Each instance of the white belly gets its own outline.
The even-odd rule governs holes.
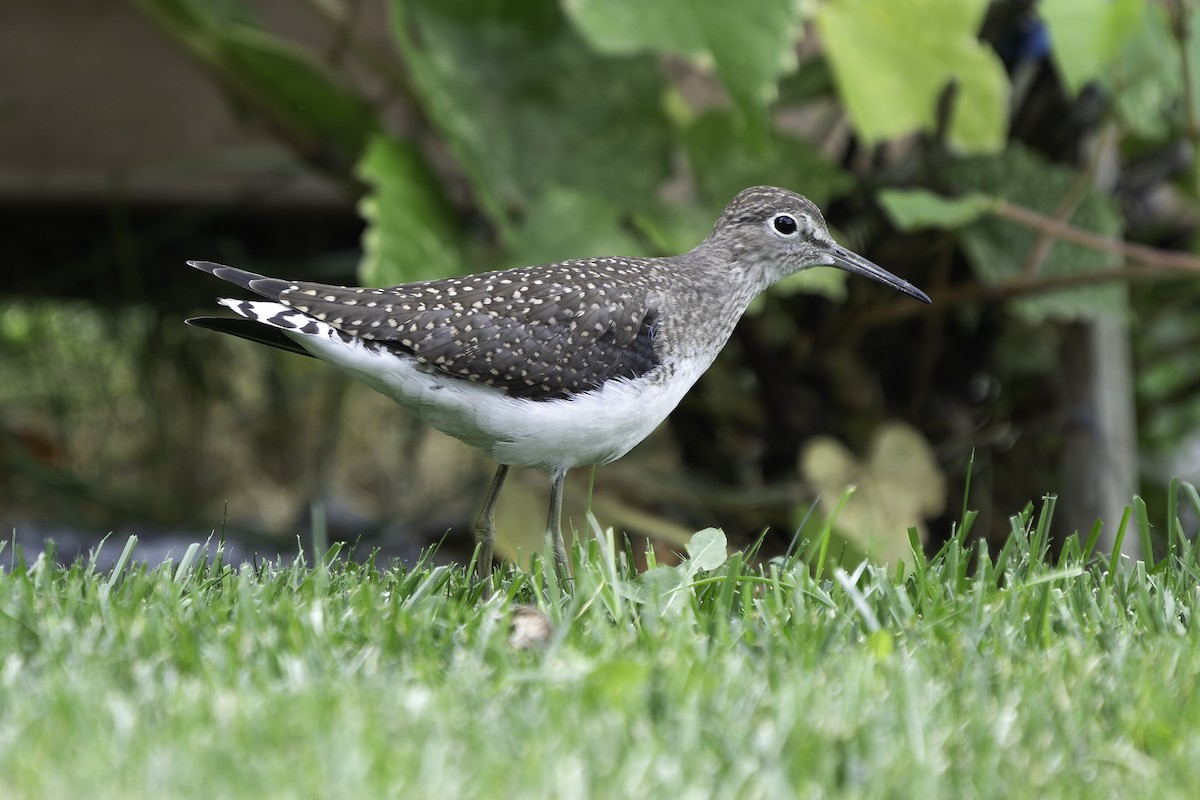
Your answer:
[[[405,407],[433,427],[484,451],[501,464],[542,468],[551,472],[586,465],[608,463],[621,457],[652,432],[667,416],[709,365],[694,359],[664,364],[636,382],[619,379],[606,382],[600,389],[563,399],[540,401],[514,399],[489,387],[445,375],[410,357],[367,346],[356,340],[348,344],[322,322],[316,333],[306,334],[280,327],[285,333],[312,354],[335,365]],[[254,302],[259,321],[290,311],[276,303]],[[290,310],[304,325],[313,319]]]

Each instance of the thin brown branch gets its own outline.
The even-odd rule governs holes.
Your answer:
[[[1085,168],[1079,172],[1053,212],[1053,218],[1060,222],[1067,222],[1083,200],[1093,183],[1100,159],[1111,147],[1116,138],[1117,126],[1110,123],[1105,130]],[[1027,258],[1020,271],[1022,277],[1032,278],[1037,276],[1055,241],[1055,237],[1048,232],[1042,231],[1030,249]]]
[[[1105,283],[1164,278],[1189,272],[1169,267],[1121,268],[1098,272],[1088,272],[1046,277],[1020,278],[991,285],[976,283],[960,285],[932,296],[934,309],[944,311],[948,308],[982,302],[994,302],[1053,291]],[[886,306],[857,316],[853,321],[855,326],[870,328],[896,323],[925,312],[929,307],[898,300]]]
[[[1179,275],[1200,274],[1200,258],[1191,254],[1134,244],[1081,229],[1047,215],[999,199],[990,211],[1002,218],[1046,234],[1051,237],[1122,257],[1128,265],[1113,269],[1042,277],[1021,275],[1011,280],[993,284],[972,283],[935,291],[932,295],[935,311],[973,303],[993,302],[1051,291],[1112,282],[1155,279]],[[875,327],[899,322],[925,312],[927,307],[901,300],[857,316],[852,323],[858,327]]]
[[[1200,272],[1200,258],[1191,254],[1130,243],[1075,227],[1038,212],[1000,200],[989,210],[1000,217],[1033,229],[1050,234],[1056,238],[1097,250],[1121,256],[1127,261],[1155,267],[1164,267],[1176,272]]]

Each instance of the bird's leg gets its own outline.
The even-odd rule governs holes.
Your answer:
[[[546,534],[546,544],[553,552],[556,568],[560,579],[564,580],[568,579],[570,575],[568,567],[566,551],[561,529],[562,504],[566,470],[559,469],[553,471],[551,475],[551,492]]]
[[[479,580],[490,583],[492,570],[495,538],[494,513],[500,491],[504,483],[509,467],[508,465],[500,464],[495,474],[474,528],[477,551],[477,573]]]

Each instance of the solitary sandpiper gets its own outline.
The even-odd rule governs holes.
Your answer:
[[[188,264],[256,293],[267,300],[219,300],[240,318],[197,317],[187,322],[328,361],[399,403],[434,427],[488,453],[499,465],[475,525],[479,577],[490,578],[494,543],[494,509],[510,465],[534,467],[549,471],[552,481],[546,536],[561,574],[566,574],[566,555],[560,528],[565,473],[574,467],[609,463],[626,454],[660,424],[717,356],[752,299],[779,279],[812,266],[832,266],[879,281],[928,304],[930,298],[916,287],[835,243],[818,208],[804,196],[776,187],[752,187],[732,198],[707,238],[687,254],[662,258],[600,257],[379,288],[351,288],[272,278],[209,262],[195,261]]]

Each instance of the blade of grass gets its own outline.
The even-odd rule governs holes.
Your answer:
[[[1090,561],[1103,529],[1103,521],[1097,518],[1093,525],[1081,552],[1080,557],[1085,562]]]
[[[1147,509],[1145,502],[1140,496],[1134,496],[1134,509],[1142,552],[1142,559],[1149,567],[1154,565],[1153,545]]]
[[[1126,533],[1128,523],[1132,514],[1132,507],[1126,506],[1118,527],[1109,561],[1109,575],[1112,576],[1116,571],[1121,556],[1122,546]]]
[[[1178,478],[1174,478],[1169,482],[1167,501],[1167,555],[1177,552],[1177,542],[1183,538],[1181,526],[1178,516],[1178,496],[1180,488],[1180,482]]]
[[[133,552],[137,545],[139,538],[135,535],[130,535],[107,580],[104,585],[104,593],[106,597],[125,573],[126,569],[130,562]]]
[[[817,565],[813,575],[819,578],[823,571],[834,524],[842,511],[855,491],[856,486],[850,485],[843,493],[832,513],[827,519],[820,535]]]
[[[972,448],[968,461],[963,494],[963,501],[960,527],[965,528],[969,528],[969,524],[967,520],[970,491],[973,475],[973,470],[975,463],[975,448]]]

